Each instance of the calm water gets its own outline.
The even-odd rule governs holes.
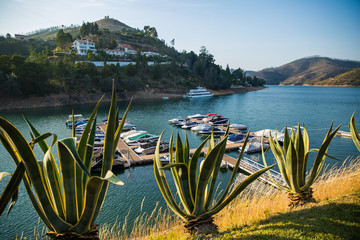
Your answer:
[[[179,132],[183,137],[188,134],[191,147],[195,147],[200,144],[203,138],[190,131],[182,130],[168,124],[168,120],[180,116],[185,117],[193,114],[214,112],[230,118],[232,123],[246,124],[253,131],[269,128],[282,130],[285,125],[291,126],[304,123],[309,133],[311,148],[318,148],[333,120],[335,126],[342,124],[341,130],[348,131],[347,125],[352,114],[356,109],[356,118],[358,125],[360,121],[360,88],[307,87],[301,86],[270,86],[263,90],[254,92],[203,99],[150,100],[133,102],[128,118],[140,130],[146,130],[150,133],[158,134],[165,129],[164,140],[168,140],[172,131]],[[130,210],[129,220],[130,224],[139,213],[141,202],[144,198],[144,211],[151,212],[158,202],[161,207],[165,205],[153,175],[153,165],[147,165],[130,169],[117,173],[118,177],[124,182],[124,186],[110,186],[104,205],[98,218],[98,223],[113,223],[117,217],[121,223]],[[41,133],[48,131],[56,134],[61,138],[71,136],[71,131],[65,128],[65,122],[73,107],[57,107],[51,108],[24,110],[0,111],[0,115],[7,119],[20,129],[23,134],[29,139],[28,129],[22,117],[23,113]],[[0,219],[0,235],[2,239],[13,239],[15,235],[24,232],[24,236],[32,237],[34,228],[37,224],[38,218],[30,202],[23,186],[21,186],[18,203],[7,218],[4,214]],[[329,153],[343,161],[346,157],[359,154],[351,140],[335,137],[330,146]],[[0,146],[0,171],[14,172],[14,164],[2,146]],[[74,112],[89,116],[95,105],[74,106]],[[99,119],[105,118],[109,107],[108,104],[103,104],[99,112]],[[220,174],[220,179],[226,180],[231,173],[224,172]],[[0,183],[0,191],[4,188],[8,177]],[[257,161],[261,161],[260,154],[250,156]],[[267,154],[268,161],[274,161],[271,152]],[[127,102],[121,102],[121,111],[125,109]],[[327,162],[332,165],[337,162],[328,158]],[[40,160],[42,156],[38,151],[37,155]],[[237,152],[232,152],[231,156],[236,156]]]

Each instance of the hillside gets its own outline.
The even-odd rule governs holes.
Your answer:
[[[360,67],[360,62],[356,61],[346,60],[333,59],[325,57],[311,57],[307,58],[304,58],[297,60],[276,68],[270,68],[259,71],[251,75],[265,79],[266,84],[298,85],[309,84],[307,85],[321,84],[322,81],[335,77],[341,74],[352,70],[356,68]]]
[[[333,78],[330,78],[326,80],[319,82],[315,83],[315,85],[335,85],[333,86],[339,85],[343,85],[360,86],[360,68],[356,68],[352,70],[339,75]]]

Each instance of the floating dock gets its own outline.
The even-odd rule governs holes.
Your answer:
[[[128,163],[125,163],[125,168],[130,166],[148,164],[153,163],[154,156],[153,154],[149,155],[139,155],[134,152],[133,146],[129,146],[120,138],[116,148],[116,149],[120,154],[122,158],[126,159]],[[242,172],[249,175],[254,173],[259,170],[264,168],[265,166],[249,159],[250,158],[243,157],[240,163],[239,167]],[[236,165],[237,159],[234,158],[228,155],[224,154],[223,160],[228,166],[232,168]],[[259,179],[264,182],[268,183],[275,187],[277,187],[271,180],[268,175],[269,174],[264,173]],[[244,144],[242,143],[236,143],[232,144],[226,144],[226,150],[228,151],[237,149]],[[274,179],[281,181],[281,177],[280,173],[271,169],[270,171]],[[105,133],[106,125],[103,123],[99,125],[100,129]],[[202,155],[205,155],[209,149],[207,147],[204,147],[201,152]],[[167,153],[161,153],[159,157],[164,157],[169,155],[168,151]],[[197,149],[190,149],[190,155],[194,154]]]

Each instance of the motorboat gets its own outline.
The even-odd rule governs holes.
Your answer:
[[[192,127],[191,128],[192,131],[198,131],[202,130],[207,129],[209,125],[205,124],[198,124]]]
[[[261,152],[262,148],[261,147],[261,139],[257,138],[252,138],[247,144],[244,150],[245,153],[248,154]],[[263,143],[263,146],[264,150],[269,147],[269,144]],[[239,147],[239,151],[243,150],[242,149],[242,147]]]
[[[138,154],[146,155],[153,154],[154,154],[156,149],[156,146],[157,145],[145,148],[140,147],[133,150]],[[168,151],[169,147],[169,143],[163,142],[161,142],[160,145],[159,151],[160,153]]]
[[[212,97],[215,95],[204,88],[199,86],[195,89],[189,89],[191,90],[182,97],[187,98],[195,98],[208,97]]]
[[[270,136],[270,134],[275,141],[275,135],[277,136],[277,140],[280,142],[283,142],[284,140],[284,133],[280,131],[269,129],[264,129],[259,131],[253,132],[253,134],[254,136],[261,137],[269,138]]]
[[[79,125],[86,124],[87,122],[87,120],[85,120],[82,114],[76,114],[74,115],[70,115],[68,116],[68,120],[66,122],[66,127],[71,128],[72,128],[73,120],[75,123],[75,127]]]
[[[195,126],[199,124],[199,123],[191,121],[187,121],[189,122],[185,122],[181,127],[181,128],[186,129],[190,129]]]
[[[195,115],[190,115],[185,118],[188,119],[202,119],[210,116],[206,115],[200,114],[193,114]]]
[[[133,137],[130,137],[124,141],[129,145],[139,145],[141,143],[151,141],[157,140],[159,137],[159,135],[143,133],[144,134],[140,134]]]
[[[227,143],[228,144],[241,143],[245,141],[246,137],[246,134],[231,134],[228,136]],[[253,136],[249,136],[249,141],[252,137],[253,139]]]
[[[179,116],[176,118],[168,120],[169,123],[175,124],[180,121],[185,121]]]
[[[225,124],[227,123],[229,119],[219,115],[215,115],[213,116],[207,116],[207,117],[202,119],[202,120],[204,123],[217,124]]]
[[[199,133],[204,135],[208,135],[212,133],[215,135],[221,135],[225,134],[226,131],[222,129],[209,125],[210,128],[209,128],[202,130],[198,131]]]
[[[349,132],[339,130],[335,135],[338,136],[342,137],[351,138],[351,133]]]
[[[243,124],[239,124],[233,123],[234,124],[230,124],[229,127],[230,128],[232,128],[240,130],[245,130],[249,127]]]
[[[127,135],[124,137],[123,137],[125,141],[129,139],[136,139],[136,137],[138,137],[143,134],[147,134],[147,131],[139,131],[135,130],[135,132],[130,133],[132,134]]]

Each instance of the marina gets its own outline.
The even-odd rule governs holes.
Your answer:
[[[173,124],[169,124],[168,120],[182,115],[184,120],[188,115],[194,115],[198,113],[220,113],[230,120],[230,124],[237,123],[248,126],[247,131],[256,132],[265,129],[282,129],[286,126],[295,126],[304,123],[308,132],[310,140],[310,148],[318,148],[327,132],[332,120],[335,125],[342,124],[341,130],[349,132],[347,125],[352,114],[356,109],[356,119],[360,119],[359,113],[360,89],[356,88],[307,87],[299,86],[269,86],[264,90],[242,94],[216,96],[211,98],[154,100],[134,101],[131,106],[129,114],[127,119],[140,130],[145,129],[151,133],[158,134],[165,130],[162,140],[169,140],[172,133],[181,135],[182,139],[187,135],[191,149],[195,149],[204,140],[206,136],[190,129],[184,129]],[[162,208],[166,207],[166,203],[162,198],[155,179],[154,174],[151,155],[138,156],[144,160],[149,158],[149,164],[138,164],[123,170],[113,171],[116,175],[125,185],[120,187],[110,184],[108,194],[98,218],[97,224],[112,224],[116,221],[123,223],[126,218],[130,228],[141,210],[150,214],[157,205]],[[61,107],[2,111],[0,115],[13,123],[30,142],[29,128],[21,116],[25,115],[41,133],[49,132],[54,133],[61,139],[71,136],[71,129],[66,127],[64,123],[70,112],[81,113],[86,119],[91,113],[95,104]],[[33,238],[34,226],[37,226],[38,218],[31,204],[29,204],[28,195],[21,183],[18,202],[21,205],[16,205],[9,216],[0,219],[0,235],[7,239],[13,239],[16,234],[24,232],[24,237]],[[341,161],[337,161],[327,157],[325,164],[332,166],[341,165],[348,156],[358,156],[358,151],[350,138],[334,137],[327,153]],[[1,148],[0,155],[4,161],[0,161],[1,168],[9,172],[14,172],[14,164],[5,150]],[[248,158],[247,164],[253,164],[262,163],[261,154],[255,153],[244,155],[241,165],[245,165],[244,159]],[[230,164],[238,158],[238,144],[224,154],[231,169]],[[99,107],[98,120],[107,119],[109,105],[105,102]],[[220,171],[218,177],[220,182],[226,182],[232,171]],[[276,163],[272,154],[270,150],[265,154],[269,164]],[[126,109],[128,102],[120,102],[119,116]],[[123,148],[124,157],[120,156],[125,163],[129,155],[128,148]],[[42,159],[43,155],[36,146],[38,160]],[[314,157],[309,157],[309,165],[312,165]],[[6,181],[1,181],[0,185],[5,186]],[[23,208],[27,209],[27,214],[23,214]],[[138,146],[129,146],[132,150]],[[279,171],[275,165],[274,170]],[[266,173],[261,177],[267,177]],[[44,225],[40,224],[39,229]],[[235,128],[230,131],[235,132]]]

